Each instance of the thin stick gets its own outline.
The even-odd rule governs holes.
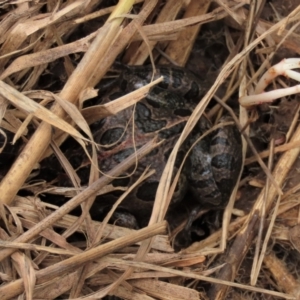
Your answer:
[[[69,79],[61,92],[60,97],[75,104],[80,93],[86,86],[92,76],[96,66],[101,62],[106,51],[112,42],[120,32],[120,25],[122,21],[122,17],[108,22],[100,29],[98,34],[88,50]],[[12,201],[18,191],[28,177],[33,167],[38,161],[49,145],[52,133],[52,127],[47,123],[43,122],[36,131],[19,156],[3,180],[0,185],[1,202],[8,204]],[[61,106],[57,103],[52,107],[52,112],[58,116],[63,118],[65,116],[65,112]],[[125,1],[119,1],[118,7],[122,7],[123,11],[121,13],[126,12],[129,10],[134,1]],[[127,2],[128,6],[124,7],[124,2]],[[87,80],[82,80],[83,78],[87,78]],[[117,16],[115,12],[113,16]]]
[[[97,259],[106,255],[112,252],[112,250],[118,250],[130,245],[138,242],[147,238],[152,237],[159,234],[165,234],[167,230],[167,224],[166,220],[161,222],[147,227],[137,231],[131,234],[91,249],[78,254],[63,261],[50,266],[35,273],[37,280],[36,284],[41,284],[49,281],[57,277],[73,271],[84,263]],[[24,292],[24,281],[22,278],[0,287],[0,299],[10,299]]]
[[[129,156],[128,158],[118,165],[118,168],[115,168],[108,172],[109,177],[103,176],[87,188],[63,205],[58,209],[50,215],[45,218],[30,229],[14,240],[14,242],[20,242],[24,243],[36,237],[37,235],[48,227],[52,225],[58,220],[68,213],[87,199],[91,197],[97,193],[97,191],[107,185],[112,179],[112,178],[121,174],[131,166],[135,163],[137,157],[139,159],[143,156],[150,152],[153,148],[157,146],[154,140],[152,140],[136,152]],[[0,262],[17,250],[8,248],[0,251]]]

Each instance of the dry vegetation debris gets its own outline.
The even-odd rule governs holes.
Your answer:
[[[272,110],[273,124],[258,123],[257,128],[273,134],[282,124],[286,144],[277,146],[271,139],[269,150],[256,146],[260,155],[247,154],[244,173],[232,196],[223,216],[223,227],[180,253],[174,253],[167,235],[167,223],[163,221],[174,188],[171,184],[174,163],[178,149],[205,110],[210,119],[223,112],[219,99],[237,104],[238,97],[252,92],[258,80],[272,64],[284,58],[298,56],[300,52],[299,25],[300,6],[294,1],[232,1],[218,0],[213,3],[207,0],[121,1],[117,4],[110,0],[36,1],[0,1],[0,33],[1,46],[0,67],[1,151],[0,196],[1,202],[0,299],[14,299],[23,294],[26,299],[98,299],[112,295],[125,299],[249,299],[297,299],[299,295],[299,187],[298,165],[300,130],[298,126],[297,96],[292,99],[295,104],[291,107],[290,98],[283,100],[276,108],[262,107],[255,112],[265,118]],[[84,107],[84,103],[97,95],[95,87],[118,58],[130,66],[153,62],[161,64],[172,63],[192,69],[202,69],[205,74],[212,74],[205,63],[218,72],[205,95],[192,114],[166,165],[157,193],[149,226],[138,231],[107,224],[108,216],[102,223],[91,219],[89,210],[97,194],[108,188],[110,182],[158,145],[156,140],[151,141],[104,176],[99,175],[97,163],[97,148],[89,125],[100,118],[113,114],[139,101],[155,82],[106,105],[90,109]],[[92,162],[88,187],[82,188],[78,176],[59,147],[71,135],[82,147]],[[33,181],[42,160],[55,152],[75,188],[60,190],[49,182]],[[41,201],[41,196],[50,188],[53,193],[69,195],[70,200],[60,207]],[[241,128],[246,138],[252,118],[261,118],[241,107],[239,113]],[[271,89],[293,85],[289,79],[272,82]],[[268,168],[260,161],[264,172],[257,169],[259,157],[269,157]],[[82,213],[79,218],[69,213],[81,204]],[[227,48],[223,54],[220,39]],[[147,169],[141,180],[149,174]]]

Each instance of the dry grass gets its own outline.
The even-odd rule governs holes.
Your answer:
[[[298,230],[289,234],[289,229],[299,223],[299,202],[297,195],[299,188],[297,182],[282,192],[287,176],[299,154],[300,128],[295,125],[288,143],[260,153],[262,158],[278,152],[283,152],[273,169],[271,159],[268,168],[260,161],[267,178],[248,215],[232,218],[232,214],[238,188],[245,185],[245,181],[236,186],[223,218],[223,229],[214,233],[180,253],[174,253],[167,235],[167,225],[164,219],[175,185],[171,182],[176,155],[180,146],[199,119],[221,85],[226,81],[226,92],[223,98],[224,102],[237,92],[242,96],[251,91],[257,80],[270,66],[270,61],[280,47],[300,54],[300,47],[295,22],[299,21],[300,6],[276,22],[270,23],[255,17],[261,12],[250,5],[250,11],[242,7],[247,1],[216,1],[217,5],[209,10],[210,3],[204,0],[178,1],[161,1],[157,10],[157,1],[135,1],[141,4],[138,14],[130,11],[134,1],[122,1],[116,6],[98,9],[98,1],[66,1],[26,2],[18,1],[1,1],[3,9],[0,30],[1,34],[0,85],[1,133],[5,141],[7,131],[14,134],[14,142],[21,141],[22,150],[0,183],[1,215],[1,272],[0,299],[14,299],[23,294],[26,299],[99,299],[110,294],[126,299],[201,299],[207,297],[199,292],[199,282],[213,283],[206,290],[210,299],[225,299],[229,287],[233,287],[229,299],[252,299],[264,295],[265,299],[297,299],[299,292],[298,271],[288,268],[287,253],[281,260],[271,247],[265,257],[269,240],[274,239],[280,245],[300,251]],[[189,119],[169,158],[158,189],[149,226],[136,231],[95,221],[89,215],[89,210],[97,194],[110,187],[109,183],[158,145],[155,138],[103,177],[98,171],[97,150],[89,125],[98,119],[118,112],[143,98],[153,83],[106,105],[82,109],[83,102],[95,96],[94,87],[105,75],[120,53],[128,64],[142,64],[150,57],[157,64],[172,62],[182,67],[186,64],[202,24],[218,21],[236,28],[235,39],[227,26],[225,32],[229,55],[218,76]],[[37,184],[30,181],[39,162],[55,151],[75,187],[61,193],[70,193],[72,199],[60,207],[42,202],[38,196],[50,188],[50,183]],[[88,186],[82,190],[76,172],[58,147],[70,135],[84,148],[92,163]],[[50,64],[61,59],[67,78],[61,91],[57,93],[52,90],[33,90]],[[88,22],[98,25],[91,34],[68,43],[64,42],[70,33],[76,33],[80,25]],[[237,271],[247,255],[255,262],[246,269],[248,282]],[[85,235],[85,242],[71,242],[66,239],[76,232]],[[239,120],[241,128],[248,124],[248,113],[241,107]],[[219,103],[207,113],[212,118],[223,112]],[[257,71],[250,59],[251,50],[262,65]],[[80,204],[83,213],[79,218],[68,214]],[[35,196],[22,197],[17,194],[26,188],[34,192]],[[245,165],[258,160],[258,155],[245,159]],[[71,57],[78,57],[83,54],[78,64],[74,65]],[[153,51],[157,46],[166,54],[162,58],[158,51]],[[256,246],[257,251],[252,257],[249,249]],[[86,149],[87,142],[92,145],[91,155]],[[144,180],[151,171],[146,170],[140,180]],[[269,220],[264,232],[262,220]],[[104,23],[98,21],[109,15]],[[244,158],[246,155],[246,142],[244,142]],[[226,256],[219,255],[226,250]]]

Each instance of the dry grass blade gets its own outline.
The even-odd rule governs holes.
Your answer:
[[[248,218],[235,240],[231,248],[232,249],[228,256],[227,260],[228,264],[221,271],[218,278],[229,280],[235,277],[235,270],[238,270],[238,267],[245,256],[249,248],[251,243],[257,232],[262,210],[262,206],[264,202],[265,192],[265,187],[261,192],[254,205],[251,212],[248,216]],[[285,179],[288,172],[294,163],[299,153],[300,149],[297,148],[291,149],[284,153],[275,167],[272,175],[278,185],[281,186]],[[284,24],[297,14],[299,14],[300,7],[297,7],[289,16],[273,26],[266,32],[248,46],[246,48],[243,52],[252,48],[254,44],[266,37],[268,34],[277,30]],[[222,299],[227,293],[229,287],[216,285],[210,291],[209,296],[216,299]],[[274,185],[271,185],[266,198],[266,213],[269,213],[272,204],[278,192]],[[297,142],[300,138],[300,128],[298,127],[292,138],[291,142]]]
[[[19,272],[20,273],[20,277],[23,279],[25,292],[27,300],[28,299],[32,299],[33,297],[33,292],[36,281],[35,271],[32,264],[31,260],[25,254],[15,253],[12,256],[13,261],[17,264],[17,268],[16,268]]]
[[[251,112],[240,106],[238,100],[265,88],[264,99],[270,100],[291,92],[298,93],[299,87],[291,88],[300,77],[298,72],[289,70],[298,66],[299,59],[289,59],[300,51],[299,6],[296,0],[281,1],[187,0],[121,0],[114,7],[115,0],[33,1],[1,1],[0,26],[0,215],[2,222],[0,227],[1,299],[102,299],[109,295],[123,299],[206,299],[299,298],[299,271],[300,232],[299,193],[300,143],[299,110],[293,105],[296,95],[254,108]],[[241,164],[241,180],[230,183],[231,198],[216,178],[226,171],[213,164],[221,155],[224,163],[234,159],[230,147],[225,150],[220,145],[226,143],[239,151],[238,129],[245,138],[243,142],[243,158],[254,152],[240,164],[240,152],[237,164],[225,167],[236,177]],[[275,146],[284,140],[288,142],[273,149],[274,153],[285,152],[274,157],[277,166],[267,168],[263,159],[272,153],[265,147],[274,134]],[[228,134],[218,145],[214,144],[215,133],[227,128],[236,124],[235,141]],[[203,171],[210,174],[212,185],[208,188],[194,162],[203,158],[207,163]],[[222,204],[214,207],[206,197],[214,197],[214,192],[221,192]],[[157,91],[164,88],[168,102],[165,106],[160,95],[153,99]],[[152,78],[160,73],[164,76],[142,87],[152,70]],[[131,66],[151,63],[153,69]],[[150,226],[139,230],[120,227],[125,223],[131,228]],[[195,91],[202,99],[189,98]],[[200,241],[177,253],[194,240]],[[203,192],[205,188],[213,189],[208,196]],[[169,236],[164,218],[169,222]],[[255,95],[250,101],[261,101]],[[198,182],[191,182],[195,173]],[[286,63],[275,65],[284,58]],[[173,88],[178,94],[172,98]],[[187,72],[178,66],[186,66]],[[277,78],[273,75],[290,76]]]
[[[60,97],[69,101],[75,103],[83,89],[87,87],[89,80],[93,75],[96,70],[95,66],[99,65],[103,59],[104,55],[110,46],[112,41],[114,41],[120,31],[121,17],[105,24],[101,29],[84,57],[71,76],[60,94]],[[5,196],[1,199],[5,203],[10,203],[15,195],[30,173],[34,165],[38,160],[49,145],[51,134],[51,128],[48,124],[42,123],[23,151],[22,157],[27,159],[21,161],[17,161],[6,176],[2,181],[0,187],[0,193]],[[129,10],[131,5],[129,1],[125,2],[121,1],[111,17],[113,17],[127,10]],[[58,104],[53,107],[52,112],[61,118],[65,115],[63,110]],[[11,180],[15,181],[15,185],[11,185]],[[82,78],[86,78],[86,80],[82,80]]]
[[[40,5],[34,6],[30,9],[21,12],[17,8],[14,12],[17,16],[21,17],[19,22],[18,22],[9,30],[4,43],[1,48],[1,55],[14,52],[17,49],[23,44],[27,37],[32,35],[39,30],[44,29],[48,26],[58,21],[66,15],[75,13],[82,9],[85,4],[85,0],[78,0],[69,5],[57,12],[52,15],[45,16],[43,15],[38,16],[36,14],[40,8]],[[0,66],[2,71],[9,58],[1,59]],[[11,21],[13,24],[14,22],[8,18],[7,22]]]
[[[122,195],[115,203],[109,212],[106,216],[103,221],[102,226],[100,226],[96,234],[97,238],[94,242],[93,240],[94,243],[99,243],[101,240],[103,236],[104,229],[111,217],[119,205],[131,191],[143,181],[147,179],[149,177],[154,174],[155,170],[149,170],[149,168],[147,168],[134,184],[128,188],[128,190],[124,193]]]
[[[213,86],[206,97],[200,102],[193,112],[192,116],[189,119],[181,136],[175,145],[170,155],[164,172],[161,178],[158,189],[156,194],[156,198],[154,204],[153,210],[149,224],[153,224],[158,221],[163,219],[167,210],[169,203],[168,199],[172,199],[168,195],[172,176],[173,172],[173,168],[177,153],[181,145],[186,137],[190,132],[203,113],[205,108],[212,96],[216,91],[217,87],[223,82],[226,77],[224,74],[228,75],[230,69],[234,67],[236,62],[242,59],[242,56],[238,57],[239,58],[234,59],[228,64],[228,68],[223,70],[219,76],[219,80]],[[138,260],[142,258],[149,249],[151,242],[150,240],[144,242],[141,247],[137,255],[136,259]],[[117,286],[131,274],[132,269],[128,269],[120,279],[112,285],[111,288],[115,288]],[[191,22],[199,17],[193,17],[188,19],[188,21],[182,20],[186,24],[191,21]],[[178,21],[174,21],[175,24]]]
[[[251,243],[253,239],[256,235],[258,228],[260,217],[261,208],[263,204],[265,195],[265,189],[263,189],[256,201],[256,203],[248,217],[248,221],[245,223],[240,232],[237,236],[232,246],[233,251],[229,253],[228,260],[229,264],[222,269],[220,273],[220,278],[224,279],[228,279],[228,274],[230,274],[230,278],[236,274],[233,271],[245,256]],[[273,172],[273,175],[278,184],[282,184],[289,170],[295,161],[298,155],[299,155],[300,149],[298,148],[289,150],[283,154],[276,166]],[[276,197],[277,193],[276,189],[271,185],[266,200],[266,212],[268,213],[275,197]],[[227,288],[221,287],[223,288],[217,287],[211,291],[211,295],[215,295],[217,294],[222,295],[227,292]],[[300,128],[298,128],[293,137],[291,141],[295,141],[300,139]]]
[[[29,230],[22,235],[15,239],[15,242],[26,242],[31,239],[35,237],[42,231],[53,224],[63,216],[82,203],[87,199],[95,194],[100,189],[112,180],[112,178],[121,174],[137,161],[135,160],[140,158],[150,152],[156,146],[154,141],[151,141],[135,153],[130,156],[125,160],[116,168],[112,170],[108,173],[108,177],[104,176],[102,177],[61,207],[56,211],[44,219],[30,230]],[[14,249],[8,249],[0,251],[0,261],[7,257],[15,251]]]
[[[114,213],[118,207],[129,193],[139,184],[143,181],[150,176],[154,174],[155,170],[151,170],[149,171],[147,167],[143,173],[133,185],[129,187],[127,191],[120,196],[119,199],[115,202],[113,206],[107,214],[103,221],[101,226],[98,229],[94,236],[96,237],[90,242],[94,245],[98,244],[103,238],[104,229],[108,223]],[[84,282],[89,266],[89,264],[87,264],[78,272],[79,278],[76,285],[71,292],[71,296],[74,297],[78,297],[83,286]]]
[[[177,300],[175,299],[190,300],[200,300],[198,292],[193,289],[191,289],[174,284],[158,281],[151,279],[139,279],[137,280],[131,280],[130,283],[136,288],[140,289],[148,295],[152,296],[155,299],[159,298],[164,299],[172,299]]]
[[[36,206],[42,207],[46,209],[58,209],[59,207],[49,204],[35,200],[35,206],[33,203],[34,201],[30,197],[26,198],[17,197],[16,201],[14,202],[15,206],[10,209],[16,213],[22,216],[20,220],[23,226],[27,229],[34,227],[40,221],[36,210]],[[82,251],[78,248],[73,246],[69,243],[67,243],[65,238],[61,236],[52,230],[46,229],[39,234],[46,238],[50,241],[58,246],[71,252],[72,253],[77,253]],[[107,240],[113,240],[123,236],[129,235],[135,230],[108,224],[104,228],[104,235]],[[169,253],[175,251],[169,246],[168,236],[156,236],[151,248],[161,251],[165,253]],[[78,217],[69,215],[65,215],[55,223],[55,226],[59,228],[66,229],[68,228],[77,221]],[[86,223],[82,223],[78,229],[78,231],[83,233],[87,232],[88,228]],[[101,223],[97,221],[93,221],[94,226],[98,229],[101,225]],[[45,216],[50,215],[53,211],[46,210]]]
[[[209,101],[220,85],[225,79],[243,59],[245,55],[251,51],[255,46],[269,34],[269,32],[267,32],[258,38],[242,51],[240,54],[236,56],[223,68],[215,82],[211,88],[202,100],[195,109],[193,113],[188,121],[182,134],[180,138],[177,142],[169,158],[166,168],[167,172],[164,173],[159,186],[157,193],[157,197],[160,199],[166,199],[171,180],[172,173],[173,171],[173,167],[179,147],[195,125],[203,113]],[[157,219],[159,220],[163,219],[166,209],[164,208],[161,212]],[[279,23],[270,28],[270,32],[277,30],[281,24]],[[271,182],[274,184],[278,192],[280,193],[280,189],[277,182]],[[155,222],[153,218],[150,223]]]
[[[54,114],[53,113],[16,90],[2,81],[0,81],[0,95],[4,98],[8,100],[16,107],[22,110],[27,112],[28,114],[32,114],[36,117],[70,134],[79,141],[84,140],[89,141],[85,137],[80,134],[75,128],[65,121]]]
[[[27,250],[40,251],[46,251],[50,253],[64,255],[74,255],[76,252],[60,249],[37,245],[31,244],[22,243],[18,243],[6,241],[1,241],[0,243],[0,247],[3,248],[11,248]]]
[[[157,43],[156,41],[146,42],[145,37],[143,37],[143,33],[148,39],[148,36],[144,32],[144,26],[140,31],[139,29],[139,34],[144,42],[136,49],[135,44],[127,50],[124,60],[127,61],[129,65],[133,64],[135,65],[139,65],[143,64],[148,57],[152,52],[153,49]],[[183,1],[173,0],[166,3],[166,4],[159,13],[158,17],[156,19],[155,23],[157,24],[172,20],[175,18],[183,4]]]
[[[298,148],[300,145],[300,141],[292,141],[294,142],[289,142],[285,144],[280,145],[274,148],[274,154],[284,152],[291,149]],[[258,157],[254,156],[245,159],[245,165],[248,165],[256,161]],[[270,153],[270,150],[266,150],[261,152],[258,154],[261,158],[263,158],[269,157]]]
[[[261,293],[268,294],[274,296],[283,297],[286,299],[294,299],[294,297],[281,293],[267,290],[258,288],[237,283],[222,280],[218,279],[197,274],[193,272],[177,270],[175,269],[171,269],[142,262],[132,261],[127,261],[119,259],[114,258],[103,258],[103,261],[107,261],[110,265],[119,266],[131,266],[137,268],[141,268],[158,271],[165,272],[179,276],[197,279],[212,283],[217,283],[248,290],[256,291]]]
[[[152,35],[169,34],[183,30],[183,28],[193,25],[206,23],[222,19],[228,15],[222,8],[216,8],[213,12],[203,15],[199,16],[191,17],[184,19],[172,21],[150,25],[144,26],[143,29],[144,32],[150,39]],[[242,4],[239,4],[233,3],[231,7],[232,10],[236,10],[242,6]],[[139,35],[136,39],[142,39]]]
[[[11,132],[15,133],[19,130],[23,123],[21,121],[16,115],[15,117],[14,111],[10,110],[6,110],[4,116],[2,116],[6,119],[1,121],[1,127],[2,127],[10,131]],[[27,129],[23,129],[22,131],[24,134],[25,136],[28,132],[28,130]],[[4,125],[6,124],[7,126]]]
[[[0,130],[0,135],[3,137],[4,141],[2,147],[0,149],[0,154],[2,152],[7,142],[7,137],[5,133],[1,128]]]
[[[178,65],[182,66],[186,65],[186,63],[191,51],[191,48],[194,43],[201,26],[201,23],[186,28],[181,31],[177,39],[169,44],[167,49],[165,53],[171,60],[175,61]],[[202,1],[194,0],[189,3],[184,15],[183,18],[189,18],[197,15],[202,16],[207,12],[209,5],[209,1],[204,0]],[[168,61],[164,58],[160,60],[160,64],[166,64]]]
[[[85,119],[79,111],[78,109],[73,103],[66,101],[58,96],[54,95],[54,98],[61,106],[67,113],[70,118],[71,116],[72,121],[84,132],[87,134],[91,141],[93,141],[93,136],[89,127]]]
[[[278,259],[274,253],[269,253],[264,257],[264,262],[266,265],[271,271],[272,275],[278,283],[281,288],[286,292],[294,296],[294,299],[298,299],[300,295],[299,284],[299,282],[289,274],[289,272],[284,264]]]
[[[41,284],[50,281],[57,276],[63,275],[74,270],[84,263],[94,260],[103,256],[117,249],[121,249],[127,246],[150,237],[160,234],[165,234],[167,229],[167,224],[164,220],[164,222],[159,223],[137,231],[129,236],[124,237],[119,239],[91,249],[67,259],[55,265],[49,267],[37,272],[36,273],[37,284]],[[1,299],[10,299],[18,294],[22,293],[23,285],[23,281],[24,280],[20,279],[15,281],[0,288],[0,295]]]
[[[112,12],[116,9],[116,6],[110,6],[110,7],[102,9],[101,9],[98,11],[92,13],[81,18],[76,19],[76,20],[73,22],[77,24],[84,23],[95,18],[99,18],[100,17],[108,14]],[[134,4],[144,2],[144,0],[136,0]]]
[[[88,108],[83,109],[82,112],[83,117],[91,124],[96,121],[105,117],[116,114],[121,111],[137,103],[140,99],[144,98],[147,93],[149,92],[150,88],[162,81],[162,77],[161,77],[146,85],[113,101],[103,105],[99,105]]]
[[[91,40],[95,37],[95,33],[94,33],[84,38],[69,44],[46,50],[35,53],[30,54],[19,57],[13,61],[5,71],[1,74],[0,79],[2,80],[15,73],[26,69],[44,64],[49,63],[58,59],[58,58],[66,56],[73,53],[86,52],[89,47]]]
[[[57,146],[55,142],[51,142],[51,146],[57,158],[60,162],[61,165],[70,179],[74,187],[75,187],[76,193],[77,194],[80,187],[80,179],[79,177],[70,163],[58,146]]]

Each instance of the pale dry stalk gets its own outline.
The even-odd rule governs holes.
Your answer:
[[[178,38],[175,40],[170,42],[167,49],[166,49],[165,53],[170,59],[174,61],[180,66],[185,66],[186,63],[190,55],[193,46],[202,24],[196,24],[196,25],[188,27],[184,29],[178,34]],[[191,17],[204,15],[206,14],[210,4],[210,1],[204,0],[200,1],[198,0],[192,0],[187,7],[183,19]],[[166,58],[162,58],[160,61],[161,64],[165,64],[169,62]]]
[[[129,236],[125,236],[116,240],[107,243],[83,252],[67,259],[54,265],[48,267],[37,272],[36,273],[37,284],[41,284],[50,281],[58,276],[66,275],[65,274],[75,270],[80,266],[85,263],[96,259],[102,257],[111,252],[116,250],[121,249],[127,246],[143,240],[150,237],[160,234],[165,234],[167,229],[167,225],[166,221],[164,221],[148,227],[144,228],[133,233]],[[11,299],[16,296],[20,294],[24,291],[24,285],[23,279],[18,279],[0,288],[0,299]]]
[[[153,140],[149,142],[135,153],[131,155],[121,163],[115,168],[108,172],[108,176],[103,176],[88,187],[79,194],[67,202],[54,212],[45,218],[30,229],[18,237],[13,241],[18,242],[27,242],[32,239],[36,237],[44,230],[53,225],[57,221],[67,214],[76,207],[82,203],[87,199],[95,195],[97,191],[109,183],[114,177],[118,176],[123,173],[130,167],[134,165],[137,159],[139,159],[147,154],[157,146]],[[0,262],[17,250],[14,249],[7,248],[0,250]]]
[[[99,65],[104,58],[110,46],[120,32],[120,25],[122,21],[122,18],[116,18],[111,23],[110,19],[99,31],[98,34],[83,58],[70,77],[60,94],[61,98],[75,104],[80,93],[89,83],[96,69],[95,66]],[[13,200],[16,194],[23,184],[29,175],[34,165],[36,164],[47,148],[50,142],[52,134],[52,127],[47,123],[43,122],[36,131],[19,156],[3,180],[0,185],[0,193],[2,196],[1,202],[8,204]],[[112,18],[121,13],[127,12],[131,7],[134,1],[128,1],[127,0],[126,6],[123,5],[126,1],[120,1],[119,6],[122,10],[116,8],[116,13],[111,16]],[[52,109],[52,112],[63,118],[65,116],[65,112],[59,104],[55,104]]]

